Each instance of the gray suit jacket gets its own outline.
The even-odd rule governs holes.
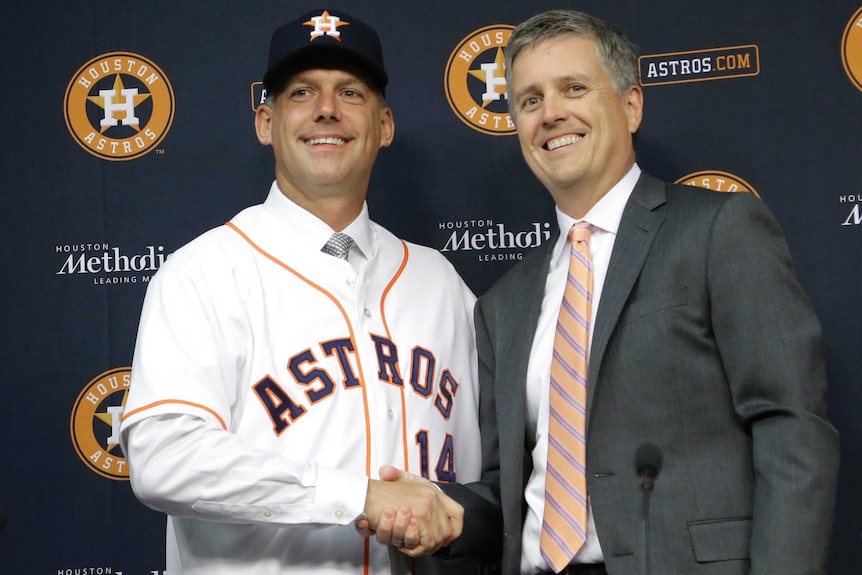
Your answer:
[[[819,323],[794,274],[793,266],[782,232],[764,203],[751,194],[717,193],[689,186],[667,185],[643,173],[624,211],[599,305],[590,356],[587,443],[588,491],[609,575],[638,574],[641,494],[633,456],[643,442],[655,443],[665,456],[651,501],[651,572],[657,575],[721,574],[824,574],[831,531],[839,458],[837,433],[826,417],[826,384]],[[525,376],[548,268],[552,239],[510,270],[477,303],[476,316],[481,394],[480,412],[483,441],[483,478],[480,483],[442,487],[466,507],[465,533],[448,548],[451,555],[502,552],[502,575],[519,573],[525,482],[532,470],[525,426]]]

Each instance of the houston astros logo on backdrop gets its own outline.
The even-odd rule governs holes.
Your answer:
[[[709,189],[721,192],[749,192],[754,194],[755,196],[760,197],[756,190],[747,182],[741,178],[731,173],[715,170],[706,170],[689,174],[677,180],[675,183],[695,186]]]
[[[325,35],[330,36],[340,41],[340,33],[337,28],[340,26],[348,25],[349,23],[345,21],[341,21],[338,16],[331,16],[326,10],[319,16],[313,17],[303,25],[314,27],[309,36],[312,41],[318,37]]]
[[[848,23],[843,35],[841,46],[842,46],[842,61],[847,75],[858,89],[862,91],[862,8],[859,8]]]
[[[89,382],[79,395],[72,410],[70,425],[71,439],[79,457],[95,473],[114,480],[127,480],[129,476],[126,460],[119,447],[119,428],[128,393],[131,371],[127,366],[102,373]]]
[[[459,119],[475,130],[492,135],[509,135],[515,133],[515,127],[508,112],[503,49],[509,38],[514,27],[510,25],[491,25],[475,31],[463,39],[450,55],[446,68],[444,80],[447,99],[452,109]]]
[[[90,153],[105,160],[118,161],[135,159],[153,150],[166,135],[173,121],[175,109],[174,93],[168,79],[159,67],[143,56],[125,52],[114,52],[101,55],[84,64],[75,74],[67,87],[64,104],[64,110],[67,127],[77,143]]]

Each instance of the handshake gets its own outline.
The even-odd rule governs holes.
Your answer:
[[[355,529],[364,537],[375,536],[379,543],[394,546],[407,555],[413,557],[433,553],[450,543],[460,536],[463,526],[464,510],[462,506],[442,492],[438,487],[428,480],[390,466],[383,466],[380,470],[380,480],[370,480],[366,500],[364,517],[356,520]]]

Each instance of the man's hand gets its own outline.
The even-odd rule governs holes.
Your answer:
[[[459,504],[447,496],[436,486],[428,480],[399,470],[389,465],[380,468],[380,480],[370,480],[364,518],[356,521],[356,530],[365,537],[375,534],[378,542],[396,547],[405,554],[414,557],[435,552],[458,537],[462,532],[464,510]]]

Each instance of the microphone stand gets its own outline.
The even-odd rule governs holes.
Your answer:
[[[640,565],[640,575],[649,575],[649,568],[650,564],[649,557],[649,510],[650,500],[656,478],[661,470],[663,457],[659,448],[654,445],[646,443],[640,446],[636,452],[635,461],[635,466],[637,473],[641,478],[642,504],[640,520],[640,538],[641,542]]]
[[[640,522],[640,530],[641,550],[640,557],[641,561],[640,570],[641,575],[649,575],[649,551],[650,547],[649,542],[649,510],[651,495],[654,485],[654,479],[651,477],[644,477],[641,484],[642,496],[642,502]]]

